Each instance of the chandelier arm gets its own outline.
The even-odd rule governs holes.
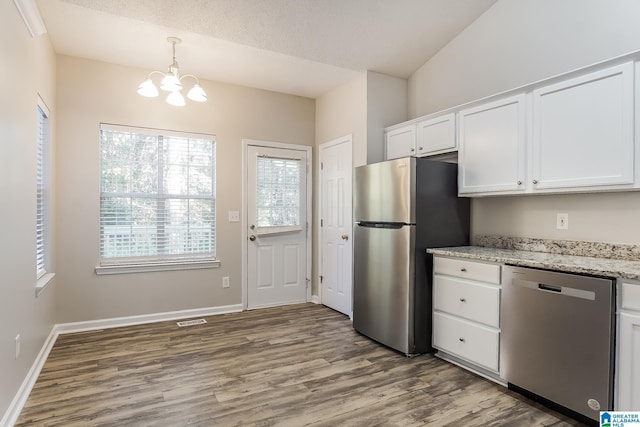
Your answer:
[[[151,76],[155,74],[159,74],[163,76],[163,77],[167,75],[165,73],[160,71],[155,70],[151,72],[150,72],[147,78],[150,79],[151,79]]]
[[[195,79],[197,84],[199,85],[199,80],[195,75],[189,74],[185,74],[187,75],[183,75],[179,78],[180,82],[185,78],[187,77],[191,77]]]

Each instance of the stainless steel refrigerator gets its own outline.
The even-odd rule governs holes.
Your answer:
[[[353,326],[359,332],[381,343],[408,355],[418,354],[432,351],[431,341],[432,323],[432,256],[426,253],[426,248],[469,245],[469,200],[457,197],[457,165],[423,158],[409,157],[367,165],[355,168],[354,203],[355,222],[354,227],[354,289]]]

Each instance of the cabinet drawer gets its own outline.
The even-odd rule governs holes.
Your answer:
[[[483,263],[466,260],[441,257],[434,257],[434,265],[433,270],[435,274],[440,274],[453,276],[472,280],[476,280],[496,284],[500,284],[500,265]]]
[[[628,309],[640,311],[640,284],[624,283],[624,281],[621,285],[621,309]]]
[[[438,310],[497,328],[499,327],[499,314],[500,290],[498,287],[479,284],[451,277],[434,275],[434,298],[433,305],[434,309]]]
[[[467,360],[492,371],[498,372],[499,336],[499,332],[476,324],[441,313],[434,313],[433,346],[444,351]]]

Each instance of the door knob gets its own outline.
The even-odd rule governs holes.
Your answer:
[[[341,234],[341,239],[346,241],[347,239],[348,241],[349,236],[347,234],[343,234],[342,236]]]
[[[249,238],[250,241],[254,241],[256,240],[256,236],[255,235],[251,235]]]
[[[250,227],[251,230],[254,230],[256,228],[254,224],[253,223]]]

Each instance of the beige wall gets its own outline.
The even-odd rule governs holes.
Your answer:
[[[54,131],[57,112],[55,106],[55,55],[47,36],[31,37],[12,1],[1,1],[0,6],[0,36],[4,41],[0,46],[1,67],[0,65],[0,203],[0,271],[2,275],[0,282],[0,419],[2,419],[55,322],[56,279],[36,299],[35,253],[36,193],[35,174],[36,170],[37,94],[41,95],[51,111],[50,122]],[[21,337],[21,354],[16,360],[14,339],[18,333]],[[54,258],[48,265],[49,269],[55,272],[57,268]],[[51,179],[55,182],[55,170]]]
[[[149,71],[71,57],[58,56],[58,106],[59,110],[57,164],[60,173],[58,188],[59,279],[58,322],[70,322],[235,304],[241,304],[241,223],[228,223],[228,210],[242,210],[242,138],[308,145],[313,145],[315,128],[315,105],[312,99],[206,81],[200,82],[210,98],[206,104],[189,102],[184,108],[171,107],[161,99],[150,99],[139,96],[134,90]],[[222,264],[221,268],[200,270],[97,276],[93,270],[99,261],[99,183],[98,130],[100,122],[212,134],[217,136],[217,255]],[[222,276],[230,276],[230,289],[221,289]]]
[[[383,161],[385,157],[384,128],[407,120],[407,80],[369,71],[367,75],[367,164]]]
[[[636,0],[511,0],[498,2],[409,78],[409,116],[416,117],[457,105],[626,53],[640,49],[640,2]],[[637,213],[640,206],[640,192],[579,195],[526,196],[475,199],[472,203],[472,231],[474,235],[485,234],[640,244],[640,229],[637,225]],[[555,217],[558,212],[569,212],[569,230],[555,230]]]

